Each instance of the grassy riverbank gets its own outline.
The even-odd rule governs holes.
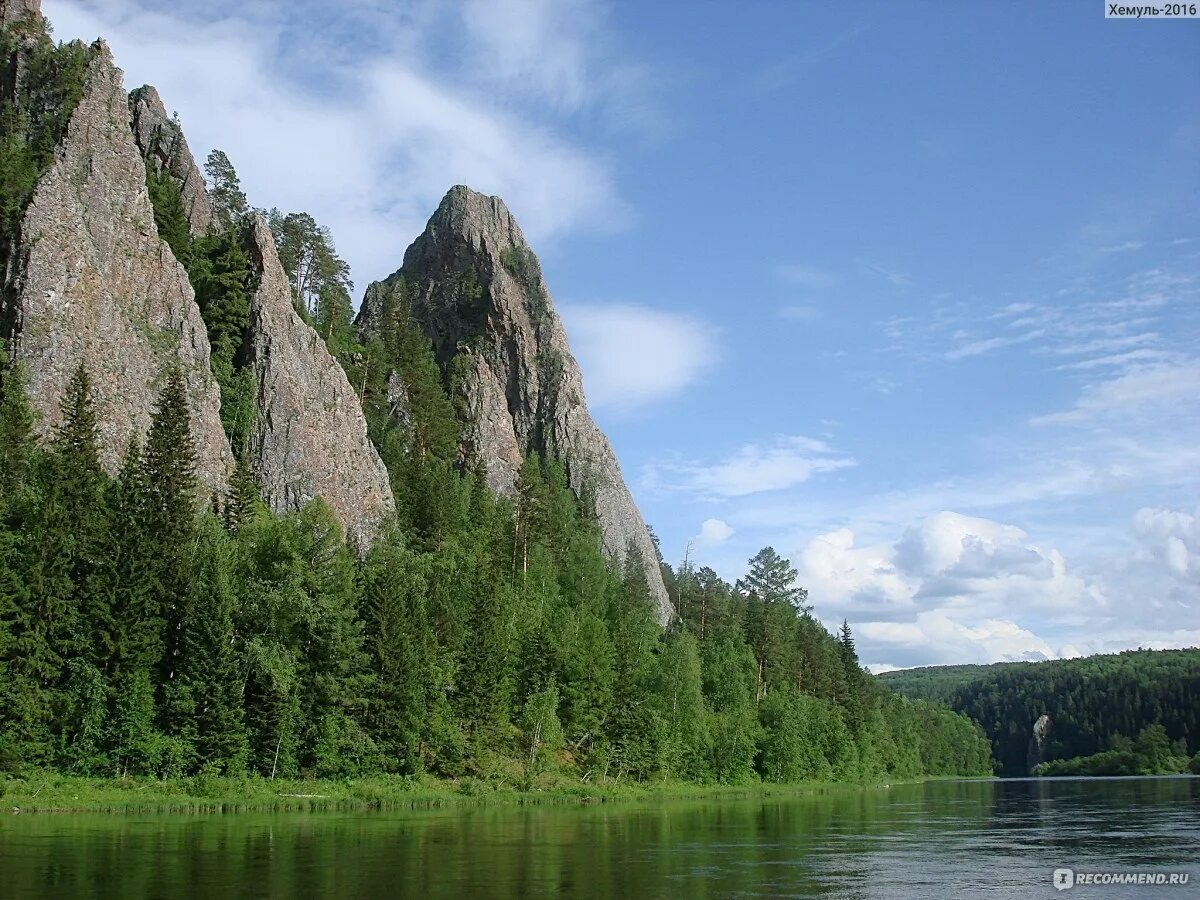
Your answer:
[[[37,812],[165,813],[308,812],[363,809],[403,809],[482,805],[578,804],[700,798],[729,799],[849,791],[883,784],[828,783],[721,785],[701,785],[675,782],[587,784],[549,776],[526,790],[511,786],[496,786],[471,778],[454,781],[380,776],[345,780],[270,780],[262,778],[226,778],[198,777],[162,780],[148,777],[90,778],[48,773],[33,773],[0,779],[0,811],[11,814]]]

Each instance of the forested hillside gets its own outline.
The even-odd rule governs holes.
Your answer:
[[[107,48],[94,46],[80,103],[104,128],[78,128],[70,157],[86,180],[96,159],[130,162],[99,187],[147,215],[127,222],[116,203],[97,211],[100,235],[120,232],[154,279],[170,277],[177,288],[160,326],[141,319],[81,278],[60,279],[103,325],[78,342],[74,323],[50,307],[33,335],[20,305],[45,299],[21,273],[60,278],[59,261],[32,256],[21,215],[80,92],[81,46],[54,47],[44,22],[33,18],[3,38],[13,78],[5,84],[0,185],[7,253],[5,351],[0,369],[0,770],[52,769],[86,775],[354,776],[378,773],[466,778],[526,787],[558,778],[610,781],[778,782],[987,773],[988,745],[976,724],[942,706],[900,698],[861,669],[848,625],[837,639],[819,625],[789,563],[767,547],[752,560],[747,579],[731,586],[709,569],[660,569],[671,594],[660,604],[658,560],[606,553],[593,490],[572,490],[567,463],[551,447],[525,456],[511,493],[489,489],[486,458],[463,451],[472,414],[453,368],[440,369],[429,336],[414,321],[408,285],[399,277],[366,332],[353,327],[347,270],[327,232],[307,214],[251,211],[229,158],[215,150],[207,164],[212,220],[202,231],[188,220],[175,162],[142,168]],[[330,474],[350,473],[350,458],[377,460],[388,512],[368,540],[349,542],[336,505],[306,491]],[[106,413],[132,405],[121,366],[108,367],[102,340],[119,327],[156,392],[117,428]],[[341,463],[291,439],[317,422],[355,422],[370,438],[337,447]],[[87,343],[59,397],[29,389],[56,351]],[[196,396],[207,383],[214,415],[205,434],[222,449],[203,473]],[[127,251],[89,236],[81,238],[105,270],[124,277]],[[104,464],[116,433],[133,433],[118,469]],[[265,307],[263,284],[273,276],[287,315]],[[203,326],[183,341],[178,323],[194,313]],[[52,335],[47,354],[28,354],[28,340]],[[56,175],[61,200],[88,198]],[[275,429],[277,453],[267,453],[260,425]],[[284,485],[269,507],[264,483]]]
[[[1200,649],[1170,651],[1134,651],[1078,659],[979,666],[934,667],[880,675],[882,682],[910,697],[943,699],[982,725],[990,740],[1002,774],[1027,774],[1029,746],[1033,724],[1043,713],[1051,716],[1052,726],[1043,759],[1052,760],[1086,757],[1112,749],[1124,749],[1150,725],[1162,724],[1168,743],[1183,743],[1171,751],[1181,757],[1200,751]]]

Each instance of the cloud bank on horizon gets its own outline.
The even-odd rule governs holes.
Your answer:
[[[595,407],[670,558],[685,554],[733,579],[763,544],[790,556],[825,623],[852,622],[862,658],[875,669],[1200,645],[1200,248],[1199,97],[1196,31],[1105,22],[1087,2],[1046,9],[1036,30],[997,9],[896,11],[864,5],[844,15],[803,5],[618,7],[593,0],[511,0],[174,4],[159,0],[44,0],[58,38],[105,36],[132,86],[152,82],[178,113],[197,157],[218,146],[232,157],[253,204],[308,211],[329,226],[359,285],[391,273],[446,189],[456,182],[503,196],[543,260]]]

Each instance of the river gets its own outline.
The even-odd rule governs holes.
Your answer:
[[[549,896],[700,898],[783,896],[855,898],[1200,896],[1200,778],[1166,778],[943,781],[778,798],[563,807],[485,807],[426,811],[204,816],[23,814],[0,816],[0,896],[4,898],[248,898],[253,897],[440,898]],[[1052,872],[1063,867],[1082,872],[1188,873],[1191,882],[1181,887],[1082,885],[1059,892],[1052,886]]]

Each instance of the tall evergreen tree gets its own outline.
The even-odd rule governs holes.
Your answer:
[[[36,419],[28,399],[28,375],[24,363],[18,360],[9,365],[0,381],[0,508],[7,504],[14,493],[25,481],[29,472],[30,459],[36,446],[33,429]]]
[[[156,404],[141,462],[140,486],[144,493],[140,509],[145,518],[142,538],[150,551],[152,591],[164,625],[163,638],[162,679],[167,683],[174,677],[184,621],[183,603],[188,591],[192,545],[196,527],[198,504],[198,481],[196,471],[196,453],[190,425],[190,414],[186,387],[180,369],[174,368],[169,372]]]

